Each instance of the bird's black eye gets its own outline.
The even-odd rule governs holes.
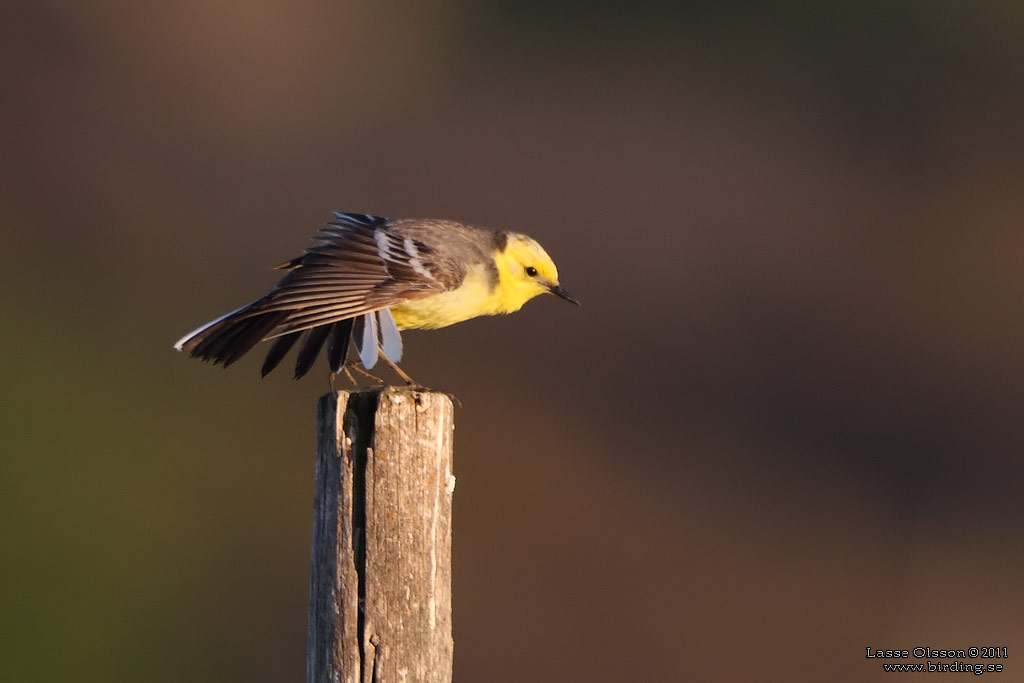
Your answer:
[[[533,277],[537,276],[538,272],[536,268],[532,266],[527,266],[529,267],[526,267],[525,271],[528,276]]]

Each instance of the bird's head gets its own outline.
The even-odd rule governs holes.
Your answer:
[[[557,268],[553,261],[540,244],[528,236],[516,233],[507,233],[507,238],[503,249],[499,249],[495,254],[495,260],[499,270],[500,278],[499,286],[508,304],[509,310],[517,310],[527,301],[540,294],[551,293],[578,305],[578,301],[572,297],[560,286]]]

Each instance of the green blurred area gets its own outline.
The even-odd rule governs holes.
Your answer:
[[[528,232],[548,247],[581,310],[544,298],[509,319],[476,320],[439,332],[406,334],[407,371],[456,395],[455,636],[458,680],[706,680],[887,680],[862,654],[864,647],[1015,645],[1022,640],[1019,583],[1024,380],[1022,134],[1024,14],[1019,3],[689,2],[579,3],[292,4],[270,0],[249,5],[191,1],[158,6],[38,2],[0,8],[0,82],[3,86],[0,194],[3,420],[0,431],[1,681],[272,681],[301,679],[304,663],[316,397],[328,389],[324,371],[294,383],[285,371],[260,382],[256,358],[223,371],[187,360],[170,348],[182,333],[257,296],[275,280],[270,266],[298,253],[331,210],[453,218]]]

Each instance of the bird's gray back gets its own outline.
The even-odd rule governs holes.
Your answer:
[[[430,259],[440,272],[434,275],[443,280],[448,288],[455,288],[461,283],[468,269],[475,264],[484,264],[493,284],[497,282],[498,274],[493,257],[493,251],[503,249],[507,241],[507,233],[463,224],[454,221],[439,219],[397,219],[388,224],[388,229],[398,235],[416,240],[431,249]]]

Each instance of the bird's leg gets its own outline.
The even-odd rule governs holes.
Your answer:
[[[339,372],[333,371],[329,371],[329,382],[331,391],[336,393],[338,390],[335,385],[335,381],[339,374]],[[358,383],[354,378],[346,365],[343,365],[341,370],[354,387],[358,388]]]
[[[437,392],[438,390],[428,388],[416,382],[395,363],[388,358],[385,354],[381,353],[380,358],[384,360],[390,367],[394,371],[406,382],[409,388],[416,390],[421,390],[425,392]],[[440,391],[445,395],[458,407],[462,409],[462,403],[453,393]]]
[[[416,382],[395,363],[382,352],[381,351],[379,357],[384,360],[389,367],[402,379],[409,385],[415,387],[422,386]]]
[[[385,382],[382,378],[372,374],[365,369],[360,367],[353,361],[346,362],[346,367],[349,367],[373,381],[379,384],[385,384]]]

